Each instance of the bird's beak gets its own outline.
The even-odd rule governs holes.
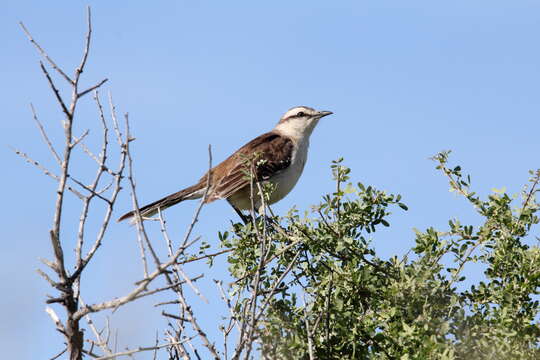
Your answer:
[[[320,118],[333,114],[333,112],[329,111],[320,111],[318,114],[318,118]]]

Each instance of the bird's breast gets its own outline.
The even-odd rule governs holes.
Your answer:
[[[294,187],[298,181],[303,171],[307,158],[309,144],[308,140],[298,143],[291,157],[291,162],[289,166],[267,180],[273,184],[275,188],[273,192],[270,195],[269,204],[275,203],[284,198]],[[250,196],[251,190],[249,186],[246,187],[231,195],[228,199],[235,207],[241,210],[251,209],[252,205]],[[261,205],[259,197],[255,195],[253,202],[255,209],[259,209],[260,205]]]
[[[309,143],[308,141],[303,141],[298,144],[292,155],[290,166],[285,169],[270,179],[271,183],[274,184],[275,188],[274,192],[270,195],[270,204],[274,203],[284,198],[294,187],[298,181],[303,171],[307,158]]]

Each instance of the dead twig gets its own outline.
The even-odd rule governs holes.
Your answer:
[[[35,109],[32,103],[30,103],[30,107],[32,112],[33,118],[36,123],[41,134],[44,140],[56,161],[59,166],[61,166],[62,162],[59,156],[51,142],[42,124],[39,120],[36,113]]]
[[[33,38],[25,26],[22,22],[19,22],[19,24],[30,41],[47,61],[51,66],[51,67],[59,73],[68,83],[73,84],[73,80],[59,68],[56,64],[48,55],[43,49]]]
[[[131,350],[127,350],[122,352],[118,352],[113,354],[101,357],[97,357],[96,360],[106,360],[115,359],[116,357],[125,356],[130,356],[137,353],[148,351],[152,351],[167,347],[172,345],[176,345],[181,344],[187,342],[193,338],[189,338],[172,344],[169,343],[156,346],[144,347],[139,347],[135,349]]]

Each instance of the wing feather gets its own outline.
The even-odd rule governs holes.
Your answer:
[[[245,187],[249,186],[250,178],[250,167],[254,173],[256,181],[261,181],[270,180],[277,174],[289,167],[291,163],[294,149],[294,142],[289,138],[272,131],[264,134],[254,139],[245,145],[227,159],[213,169],[212,173],[216,174],[220,173],[225,174],[212,183],[212,189],[209,197],[207,201],[210,202],[219,199],[227,198]],[[201,181],[205,181],[206,176],[202,176]]]

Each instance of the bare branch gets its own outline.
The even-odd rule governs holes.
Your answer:
[[[40,62],[40,66],[50,86],[53,91],[58,102],[68,119],[71,119],[73,114],[69,111],[58,89],[55,85],[54,82],[49,74],[49,73],[42,62]]]
[[[81,62],[79,66],[75,71],[75,77],[74,84],[77,84],[80,76],[84,70],[87,61],[90,48],[91,38],[92,33],[91,10],[90,6],[87,6],[87,27],[88,25],[86,39],[83,55]]]
[[[64,324],[52,309],[47,307],[46,311],[65,338],[67,355],[70,360],[82,360],[83,354],[100,359],[110,359],[122,356],[130,356],[141,351],[154,351],[166,347],[179,358],[189,359],[187,346],[191,346],[194,354],[200,359],[198,352],[189,341],[198,336],[214,359],[219,359],[218,351],[202,329],[184,295],[183,290],[186,282],[200,298],[208,302],[194,282],[203,276],[191,277],[182,268],[183,264],[220,255],[231,249],[186,259],[186,249],[200,239],[192,239],[194,227],[206,201],[211,182],[211,171],[208,172],[207,182],[203,197],[193,216],[190,224],[175,251],[166,229],[165,222],[160,214],[161,227],[169,249],[168,257],[164,261],[160,260],[146,232],[137,209],[137,217],[141,245],[148,250],[156,266],[149,270],[145,268],[145,277],[122,297],[90,305],[84,303],[80,295],[82,274],[100,246],[111,219],[114,205],[120,192],[126,166],[129,166],[129,181],[132,187],[134,207],[138,209],[129,144],[132,140],[128,115],[125,115],[125,126],[120,127],[116,116],[115,107],[110,96],[112,126],[120,149],[118,166],[111,166],[107,157],[109,144],[107,123],[97,90],[108,80],[104,79],[81,91],[79,87],[79,81],[87,63],[91,46],[92,28],[91,11],[88,7],[87,18],[87,29],[82,57],[72,76],[67,76],[35,41],[21,22],[21,27],[31,42],[38,50],[45,60],[40,63],[40,67],[64,116],[62,126],[64,134],[63,143],[63,152],[58,152],[38,117],[34,107],[30,104],[33,116],[43,139],[61,169],[55,175],[25,154],[15,150],[18,154],[58,182],[56,189],[55,209],[49,234],[55,260],[42,260],[54,273],[50,276],[43,270],[37,271],[49,284],[61,293],[49,297],[46,303],[57,303],[65,309]],[[167,344],[159,345],[157,341],[155,346],[116,352],[114,341],[109,342],[111,330],[99,331],[91,317],[91,313],[109,309],[113,310],[132,301],[171,289],[176,293],[180,311],[179,315],[167,314],[178,319],[177,329],[169,322],[175,333],[168,331]],[[103,141],[100,153],[93,153],[84,143],[89,136],[91,130],[85,130],[80,137],[73,136],[75,116],[80,98],[94,91],[100,120],[103,128]],[[63,214],[72,209],[65,208],[67,199],[66,189],[78,196],[82,205],[77,229],[76,242],[72,248],[61,233],[67,232]],[[80,143],[82,148],[97,164],[95,175],[89,182],[82,180],[71,168],[75,165],[71,163],[73,151]],[[105,211],[98,233],[93,243],[87,245],[88,236],[86,228],[90,225],[92,202],[97,199],[103,200]],[[49,65],[70,83],[70,101],[51,71]],[[85,340],[80,321],[84,316],[96,340]],[[150,288],[162,276],[167,282],[166,286]],[[190,338],[185,337],[185,326],[190,326],[189,331],[196,333]],[[212,168],[212,153],[209,145],[209,170]],[[91,248],[84,255],[85,245]],[[73,271],[67,265],[75,263]],[[100,357],[95,352],[105,354]]]
[[[196,286],[192,282],[183,271],[178,263],[173,264],[173,268],[178,278],[182,277],[188,284],[192,289],[195,293],[198,296],[206,303],[208,304],[208,301]],[[169,256],[172,256],[173,252],[172,247],[172,241],[171,241],[166,228],[165,221],[162,216],[161,209],[158,209],[158,214],[160,222],[160,229],[168,246]]]
[[[136,186],[133,175],[133,163],[129,148],[130,131],[129,130],[128,114],[125,114],[126,126],[126,133],[125,150],[127,155],[128,167],[128,179],[131,189],[132,201],[134,209],[136,209],[136,214],[137,238],[139,246],[141,259],[143,267],[143,272],[145,277],[148,277],[148,266],[145,249],[145,242],[151,252],[158,267],[160,262],[154,251],[147,235],[145,227],[140,214],[138,201],[136,193]]]
[[[185,281],[179,281],[163,287],[152,290],[149,290],[144,293],[139,295],[134,299],[137,299],[151,295],[171,289],[179,286],[187,282]],[[190,281],[195,281],[204,277],[204,273],[199,275],[194,277],[195,278],[190,279]]]
[[[107,340],[102,339],[101,334],[96,328],[90,314],[86,314],[85,318],[93,333],[97,340],[97,344],[107,356],[112,354],[112,350],[109,349],[108,345]],[[85,303],[81,297],[79,297],[80,304],[84,306]]]
[[[71,145],[72,148],[76,147],[76,145],[82,141],[89,133],[89,132],[88,128],[79,138],[75,137],[75,136],[73,137],[75,140]]]
[[[84,142],[82,142],[81,145],[82,148],[85,153],[91,158],[99,165],[100,165],[102,161],[86,146]],[[116,172],[115,174],[111,169],[104,165],[103,164],[104,168],[103,170],[107,172],[108,174],[112,176],[116,176]]]
[[[22,22],[19,22],[19,24],[30,41],[37,49],[40,53],[49,63],[53,68],[55,70],[61,75],[71,84],[73,84],[73,82],[68,75],[64,73],[48,55],[45,51],[33,38],[25,26]]]
[[[103,85],[104,83],[108,81],[107,77],[95,85],[77,94],[77,97],[80,98],[89,93],[97,89]]]
[[[50,317],[54,323],[58,331],[62,332],[60,333],[65,333],[65,329],[62,323],[57,315],[53,309],[47,306],[45,310]]]
[[[65,348],[65,349],[61,351],[61,352],[49,359],[50,360],[55,360],[57,359],[64,354],[67,350],[67,348]]]
[[[212,167],[212,155],[211,146],[209,143],[208,148],[208,167],[209,169],[207,173],[207,180],[205,190],[202,197],[201,201],[193,216],[192,221],[187,230],[184,236],[184,240],[181,246],[184,247],[188,240],[195,225],[198,220],[199,215],[202,209],[202,207],[206,202],[212,179],[211,169]]]
[[[52,245],[56,260],[55,267],[58,269],[57,272],[62,282],[67,279],[67,274],[65,269],[64,260],[63,250],[59,239],[54,230],[51,230],[49,234],[50,234],[51,243]]]
[[[58,154],[54,148],[44,129],[43,125],[42,125],[37,116],[37,114],[34,107],[32,103],[30,103],[30,107],[33,115],[33,118],[37,125],[43,138],[52,154],[56,160],[59,166],[61,166],[62,162]]]
[[[214,346],[209,340],[206,334],[199,325],[194,315],[191,307],[187,303],[182,292],[177,290],[178,299],[187,319],[191,325],[203,342],[204,345],[212,355],[214,359],[219,359],[218,353]],[[211,182],[212,157],[211,148],[210,144],[208,148],[209,160],[209,169],[207,177],[207,181],[204,193],[199,205],[194,214],[193,219],[184,237],[182,248],[185,246],[198,219],[201,210],[206,201]],[[170,278],[166,277],[167,281],[171,282]],[[189,342],[187,344],[191,346]]]
[[[10,147],[15,153],[23,158],[26,162],[35,166],[42,171],[47,176],[48,176],[57,181],[59,181],[59,176],[53,173],[43,166],[38,162],[30,157],[30,156],[23,152],[14,148]],[[69,191],[70,191],[80,199],[84,199],[84,195],[80,193],[80,192],[69,186],[66,186]]]
[[[94,196],[101,196],[95,192],[103,170],[99,168],[97,178],[90,187],[90,195],[86,197],[75,191],[66,183],[70,177],[69,170],[72,150],[88,134],[88,130],[78,139],[74,139],[72,134],[75,111],[79,98],[78,83],[88,57],[92,29],[90,8],[88,8],[88,29],[83,57],[80,64],[76,69],[73,80],[61,69],[55,63],[32,37],[24,25],[20,24],[23,30],[31,42],[45,59],[71,86],[71,101],[68,107],[44,64],[40,61],[40,67],[46,78],[65,116],[63,123],[64,137],[64,151],[62,157],[56,152],[43,127],[37,118],[34,108],[31,107],[35,120],[46,143],[60,167],[60,174],[52,177],[58,182],[52,228],[50,232],[50,238],[54,253],[55,260],[54,265],[48,264],[56,273],[58,277],[58,282],[54,282],[43,272],[39,273],[62,293],[60,297],[48,299],[47,303],[60,302],[66,309],[66,319],[63,330],[67,345],[67,351],[71,360],[82,360],[84,335],[79,326],[79,318],[74,317],[78,309],[78,298],[80,286],[80,273],[84,267],[80,253],[80,248],[76,249],[77,255],[77,269],[72,277],[66,269],[63,245],[61,240],[62,218],[66,188],[75,193],[83,202],[83,211],[81,217],[78,243],[82,248],[82,241],[84,225],[87,217],[88,207]],[[113,205],[109,204],[109,217]],[[47,175],[52,176],[49,171],[45,169]],[[51,312],[47,310],[50,316],[55,320]],[[103,226],[106,228],[108,221],[106,220]],[[39,167],[37,162],[32,163]]]
[[[114,177],[114,189],[109,199],[107,200],[108,206],[100,229],[92,247],[84,258],[79,261],[75,273],[73,274],[73,278],[78,277],[90,261],[100,246],[111,219],[113,210],[113,206],[121,190],[121,183],[126,164],[127,154],[127,147],[120,136],[118,140],[121,150],[118,168]],[[104,130],[104,138],[102,147],[101,162],[102,166],[99,167],[104,171],[104,162],[106,161],[107,147],[108,142],[107,137],[108,129],[104,117],[101,117]],[[99,108],[102,109],[97,92],[95,98]],[[112,109],[111,117],[115,120],[114,105]],[[100,197],[102,196],[96,193],[96,196]]]
[[[177,264],[183,265],[189,263],[198,261],[206,258],[210,259],[218,256],[232,251],[232,249],[226,249],[214,253],[202,255],[197,257],[188,258],[188,259],[177,262]]]
[[[39,269],[36,269],[37,273],[45,279],[52,287],[56,288],[59,285],[49,277],[46,273]]]
[[[107,203],[110,203],[110,199],[107,198],[103,196],[97,192],[93,188],[93,186],[90,186],[86,185],[72,176],[70,176],[71,181],[72,181],[78,185],[85,190],[89,192],[91,196],[95,196]]]
[[[532,185],[529,191],[528,192],[526,197],[522,205],[522,207],[520,213],[523,213],[529,204],[530,201],[537,190],[536,189],[536,188],[540,181],[540,169],[537,169],[531,181]]]
[[[178,342],[173,343],[169,343],[156,346],[148,347],[139,347],[136,349],[131,350],[127,350],[123,352],[120,352],[113,354],[97,358],[96,360],[106,360],[115,359],[116,357],[123,356],[130,356],[134,354],[146,351],[150,351],[159,350],[159,349],[174,345],[178,345],[189,341],[195,337],[191,337],[193,338],[188,338]]]
[[[166,311],[162,311],[162,313],[161,313],[163,316],[178,320],[183,321],[187,321],[187,319],[179,317],[179,316],[165,312]]]
[[[52,269],[52,270],[56,272],[57,271],[55,263],[52,262],[48,260],[43,258],[39,258],[39,261],[43,263],[45,265]]]
[[[233,311],[234,306],[232,305],[231,301],[224,290],[222,285],[222,281],[215,280],[214,281],[220,292],[221,297],[224,301],[226,304],[230,314],[230,321],[234,323],[237,327],[239,329],[238,321],[235,317],[234,310]]]
[[[147,290],[148,285],[160,275],[166,272],[169,267],[176,262],[177,258],[185,251],[186,247],[181,247],[176,252],[167,262],[162,264],[153,272],[147,277],[135,284],[139,285],[127,295],[117,299],[108,301],[93,305],[87,305],[80,308],[74,316],[75,319],[79,319],[89,313],[109,309],[117,308],[138,298],[140,294]]]
[[[39,169],[44,172],[44,174],[52,178],[57,181],[59,181],[59,177],[40,164],[38,161],[32,159],[30,156],[25,153],[10,146],[10,149],[16,153],[18,155],[25,159],[25,161],[35,166]]]

